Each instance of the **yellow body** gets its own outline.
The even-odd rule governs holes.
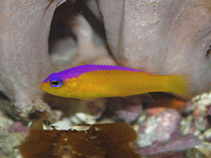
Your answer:
[[[94,71],[83,74],[78,77],[70,79],[65,80],[63,86],[58,88],[53,88],[47,85],[49,83],[42,83],[41,89],[51,94],[64,97],[71,98],[86,99],[95,98],[114,97],[118,97],[142,94],[150,92],[166,92],[175,94],[184,97],[189,97],[189,90],[188,83],[184,76],[180,75],[154,75],[138,71],[110,70],[112,71],[106,70],[101,71]]]

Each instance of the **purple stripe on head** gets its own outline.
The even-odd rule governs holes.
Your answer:
[[[55,76],[56,76],[57,73],[53,73],[49,75],[42,83],[48,82],[49,81]]]
[[[140,71],[135,69],[123,67],[118,66],[102,65],[82,65],[80,66],[75,67],[56,73],[52,73],[54,74],[49,75],[49,77],[42,82],[47,82],[52,79],[52,78],[56,76],[62,78],[62,80],[70,79],[76,77],[78,77],[83,74],[88,72],[102,70],[117,70],[134,71]]]

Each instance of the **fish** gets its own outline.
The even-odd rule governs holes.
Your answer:
[[[136,69],[125,67],[109,65],[96,65],[89,64],[77,66],[60,72],[50,74],[41,84],[40,88],[45,92],[53,95],[62,97],[66,98],[85,99],[107,98],[110,97],[123,97],[148,93],[153,92],[164,92],[169,93],[186,98],[190,96],[189,89],[189,83],[187,77],[184,75],[179,75],[175,74],[169,75],[163,75],[153,74]]]

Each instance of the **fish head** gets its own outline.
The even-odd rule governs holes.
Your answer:
[[[58,73],[54,73],[50,75],[42,82],[40,87],[43,91],[53,95],[62,97],[69,98],[71,97],[71,92],[72,94],[73,89],[72,89],[75,84],[74,83],[74,79],[68,79]]]

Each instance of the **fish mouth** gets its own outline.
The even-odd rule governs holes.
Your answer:
[[[43,83],[41,83],[40,89],[44,91],[45,91],[45,84]]]

